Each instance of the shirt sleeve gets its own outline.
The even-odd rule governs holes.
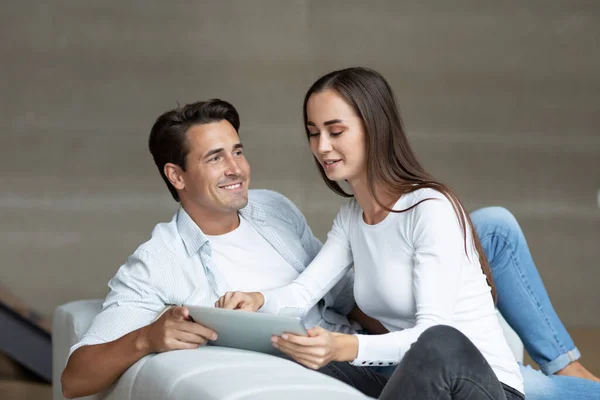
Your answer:
[[[436,325],[453,325],[453,314],[458,298],[461,282],[462,266],[465,262],[464,236],[457,216],[449,200],[441,195],[433,199],[425,201],[413,209],[412,232],[413,256],[413,292],[416,308],[416,323],[414,327],[381,335],[357,335],[359,343],[358,356],[352,363],[359,366],[376,365],[393,365],[399,363],[411,346],[427,328]]]
[[[348,270],[338,283],[332,287],[328,293],[323,296],[326,297],[326,306],[337,312],[341,315],[345,316],[351,311],[355,304],[354,291],[354,272],[352,268],[348,268]],[[296,223],[296,230],[302,245],[309,255],[310,259],[313,260],[319,252],[323,246],[320,240],[315,237],[303,214],[300,211],[289,199],[285,198],[294,212]]]
[[[296,280],[287,286],[262,292],[265,300],[263,306],[259,311],[264,313],[279,314],[289,316],[302,317],[340,281],[348,277],[347,273],[351,266],[353,260],[346,228],[347,220],[350,214],[343,207],[338,214],[328,235],[328,239],[314,259]],[[348,284],[345,280],[341,289],[345,291]]]
[[[71,347],[69,357],[77,349],[83,346],[106,343],[117,339],[133,331],[149,324],[164,310],[166,305],[160,289],[153,283],[152,268],[159,265],[157,260],[153,258],[151,254],[138,249],[119,270],[109,283],[110,290],[104,303],[101,311],[94,319],[89,329],[77,344]]]

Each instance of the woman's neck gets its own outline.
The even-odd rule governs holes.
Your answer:
[[[364,222],[371,225],[379,223],[385,219],[389,213],[387,209],[383,207],[392,208],[394,204],[398,201],[400,195],[391,193],[380,184],[375,184],[374,190],[381,205],[376,201],[369,187],[367,178],[365,177],[355,179],[348,182],[356,200],[363,211],[363,216]]]

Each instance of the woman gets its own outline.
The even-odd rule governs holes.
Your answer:
[[[260,293],[226,295],[219,302],[221,306],[300,316],[320,299],[354,263],[356,303],[367,315],[379,321],[390,332],[382,335],[355,335],[333,334],[318,328],[312,328],[309,339],[287,335],[274,339],[274,345],[308,367],[319,369],[334,361],[324,372],[343,379],[349,375],[360,376],[360,370],[369,365],[400,365],[388,384],[376,376],[369,376],[370,384],[384,388],[381,398],[408,397],[410,382],[418,380],[418,374],[405,379],[411,370],[426,370],[440,363],[419,364],[428,358],[428,347],[440,349],[431,358],[448,362],[462,353],[469,357],[452,366],[453,371],[460,367],[463,379],[455,380],[447,370],[418,383],[413,397],[445,396],[450,399],[475,397],[524,399],[521,374],[502,333],[494,307],[494,290],[488,265],[470,220],[458,199],[449,188],[426,173],[417,160],[406,138],[391,88],[379,73],[365,68],[350,68],[325,75],[310,88],[304,101],[304,117],[307,135],[319,169],[328,186],[337,193],[349,197],[336,182],[347,181],[355,197],[341,208],[323,248],[307,269],[289,286]],[[460,351],[442,355],[444,337]],[[319,355],[310,345],[319,339]]]

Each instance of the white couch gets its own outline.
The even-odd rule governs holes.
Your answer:
[[[85,398],[91,400],[192,400],[272,400],[276,399],[295,400],[318,399],[337,400],[368,399],[363,394],[336,380],[281,358],[247,351],[209,346],[194,350],[184,350],[146,356],[129,368],[113,386],[100,394]],[[53,400],[63,399],[60,378],[71,346],[82,337],[101,308],[102,300],[84,300],[65,304],[56,309],[53,320]],[[500,317],[510,346],[517,360],[522,362],[523,346],[518,337]]]

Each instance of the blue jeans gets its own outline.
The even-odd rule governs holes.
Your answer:
[[[532,359],[539,365],[544,374],[529,368],[522,367],[526,395],[528,399],[600,399],[600,383],[578,378],[552,375],[580,357],[580,353],[554,310],[531,255],[524,235],[518,223],[512,214],[504,208],[490,207],[473,212],[470,216],[489,262],[498,295],[498,309],[506,320],[519,336]]]
[[[521,366],[521,372],[524,382],[524,389],[527,400],[569,400],[573,399],[582,400],[600,399],[600,383],[585,379],[575,377],[554,375],[546,376],[541,371],[535,370],[529,366]]]

